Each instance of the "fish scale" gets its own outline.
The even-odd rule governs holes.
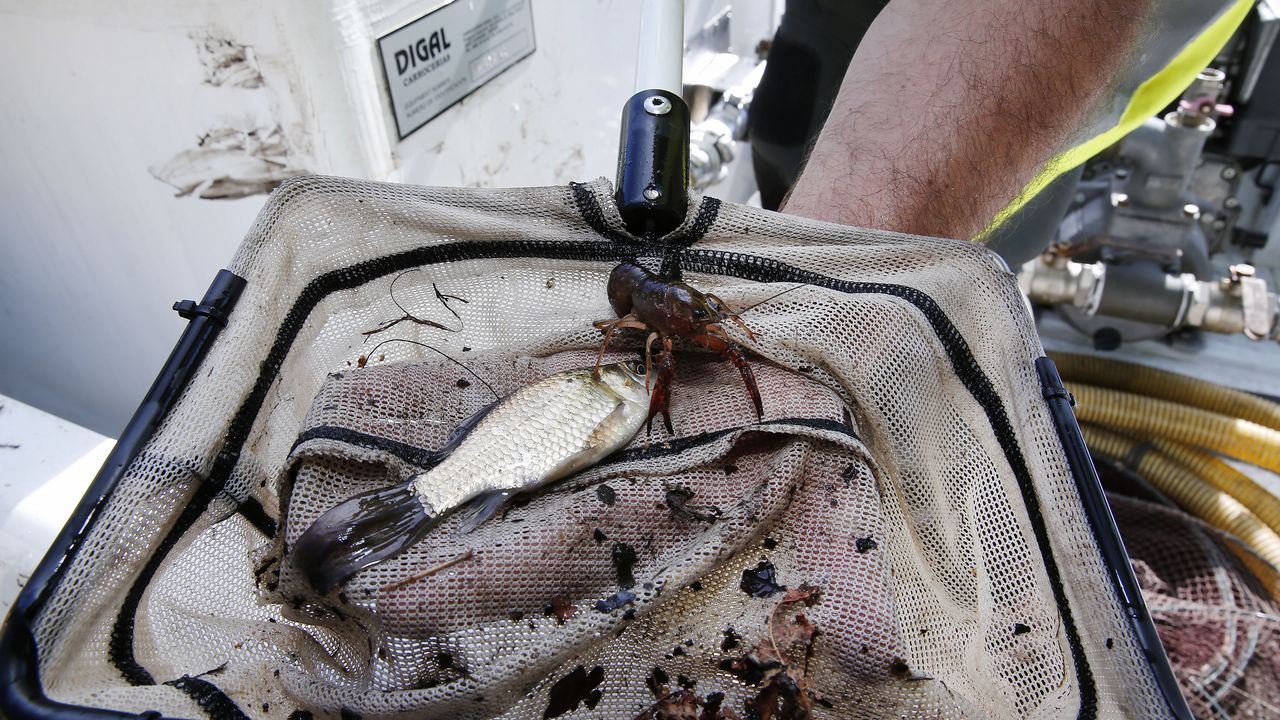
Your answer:
[[[569,456],[588,449],[588,443],[597,429],[622,402],[615,394],[590,384],[590,370],[585,370],[585,379],[568,392],[558,377],[523,388],[489,413],[472,432],[470,439],[433,469],[416,477],[413,485],[420,498],[433,510],[456,507],[472,496],[486,492],[523,489],[550,479],[551,472]]]

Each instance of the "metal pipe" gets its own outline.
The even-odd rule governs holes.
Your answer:
[[[640,39],[634,89],[636,93],[648,90],[665,90],[678,96],[683,92],[682,72],[684,37],[684,0],[643,0],[641,8]]]
[[[1280,304],[1275,293],[1269,292],[1263,280],[1253,277],[1252,269],[1245,266],[1233,266],[1231,277],[1216,281],[1203,281],[1190,274],[1168,274],[1152,263],[1125,264],[1078,263],[1056,256],[1042,257],[1024,266],[1018,277],[1019,286],[1033,303],[1041,305],[1071,305],[1089,314],[1138,321],[1174,329],[1188,327],[1226,334],[1242,333],[1254,340],[1280,339]]]

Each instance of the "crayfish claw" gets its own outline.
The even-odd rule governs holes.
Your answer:
[[[669,411],[670,392],[673,382],[675,370],[674,354],[672,350],[672,340],[666,337],[663,341],[663,347],[658,353],[658,368],[652,391],[646,424],[648,432],[651,432],[652,420],[659,413],[663,414],[664,425],[670,435],[674,435],[673,425]]]
[[[738,368],[748,394],[752,401],[758,420],[763,420],[763,403],[754,374],[747,360],[739,347],[731,344],[723,350],[723,356]]]

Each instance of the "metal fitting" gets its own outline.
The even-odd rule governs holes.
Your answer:
[[[691,133],[689,163],[691,185],[696,189],[704,189],[722,179],[728,175],[728,166],[735,156],[734,129],[717,117],[713,117],[694,127]]]
[[[1043,256],[1028,264],[1019,275],[1019,284],[1023,291],[1033,303],[1045,305],[1068,304],[1082,309],[1091,314],[1095,312],[1105,286],[1106,274],[1105,264],[1099,263],[1087,264],[1074,262],[1058,256]]]
[[[1229,276],[1214,282],[1200,281],[1191,273],[1165,274],[1154,264],[1118,265],[1109,269],[1106,263],[1080,264],[1052,254],[1046,254],[1024,266],[1018,277],[1019,286],[1033,303],[1043,305],[1070,305],[1086,313],[1166,326],[1171,330],[1185,326],[1225,334],[1242,333],[1253,340],[1280,339],[1280,302],[1275,294],[1268,291],[1265,281],[1257,277],[1252,266],[1242,264],[1231,267]]]

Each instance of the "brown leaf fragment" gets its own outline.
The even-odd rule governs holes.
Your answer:
[[[664,695],[653,705],[636,716],[635,720],[739,720],[739,715],[721,706],[724,699],[723,693],[712,693],[704,698],[689,690],[682,689]]]
[[[563,625],[565,621],[573,617],[577,612],[577,607],[562,596],[555,596],[548,605],[544,607],[543,614],[547,616],[555,616],[558,625]]]
[[[720,668],[736,676],[745,683],[761,688],[756,696],[747,702],[747,715],[764,720],[802,720],[810,718],[813,704],[821,698],[811,686],[807,677],[808,662],[813,653],[813,643],[820,630],[803,612],[793,612],[799,607],[809,607],[820,601],[821,589],[805,584],[787,591],[770,613],[766,635],[749,651],[740,657],[726,659],[720,663]]]
[[[668,694],[638,716],[636,720],[699,720],[700,708],[697,696],[692,692],[685,690],[679,690]]]
[[[774,643],[779,652],[785,655],[788,651],[800,645],[805,658],[810,653],[814,638],[818,631],[816,627],[803,613],[799,613],[789,622],[785,621],[772,627],[772,631]]]
[[[782,672],[777,674],[771,682],[763,688],[750,703],[756,717],[762,720],[807,720],[811,718],[813,702],[813,692],[804,678],[797,679],[787,672]]]
[[[788,591],[784,597],[779,603],[779,607],[784,604],[790,604],[801,602],[807,607],[811,607],[819,601],[821,596],[821,589],[817,587],[811,586],[806,583],[802,583],[799,587]]]

